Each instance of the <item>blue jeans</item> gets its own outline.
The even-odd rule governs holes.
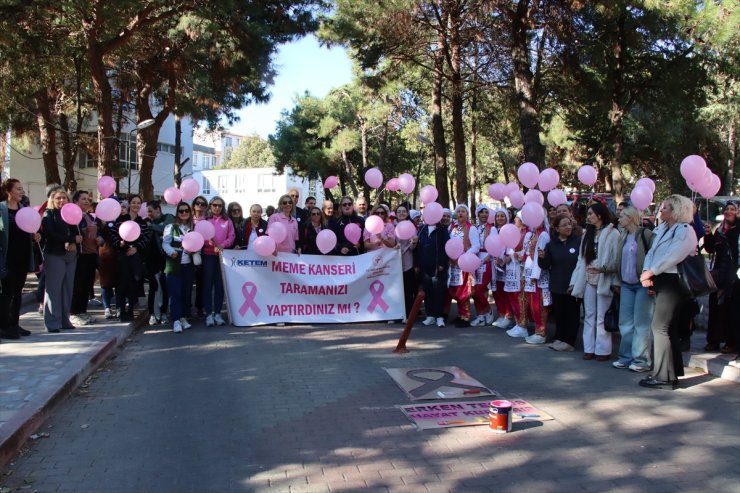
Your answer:
[[[112,305],[114,294],[114,288],[110,287],[106,288],[101,287],[101,296],[103,307],[107,309],[112,309]]]
[[[224,290],[220,265],[220,256],[216,255],[208,255],[202,254],[203,281],[203,288],[204,310],[207,315],[213,313],[220,313],[224,298]]]
[[[648,369],[651,365],[650,351],[652,339],[651,334],[651,325],[654,308],[654,298],[648,295],[647,289],[638,284],[622,283],[620,292],[619,327],[621,338],[619,349],[619,362],[626,365],[633,364]]]
[[[174,274],[170,273],[166,274],[166,279],[169,292],[170,309],[170,313],[173,323],[181,318],[187,318],[189,315],[189,305],[194,279],[194,266],[191,264],[181,264],[179,274]]]

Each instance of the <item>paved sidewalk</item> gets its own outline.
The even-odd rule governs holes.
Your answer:
[[[50,415],[57,404],[62,401],[73,391],[124,342],[137,325],[144,323],[144,312],[133,323],[122,323],[115,320],[104,320],[102,306],[88,306],[88,313],[97,319],[97,323],[54,334],[45,331],[42,318],[37,311],[38,306],[31,290],[35,283],[28,283],[24,295],[20,325],[33,333],[18,340],[3,339],[0,345],[0,467],[10,460],[13,456]]]

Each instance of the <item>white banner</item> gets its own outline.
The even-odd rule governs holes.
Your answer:
[[[280,323],[334,323],[397,320],[405,318],[402,270],[400,251],[394,248],[382,248],[362,255],[346,257],[341,256],[301,255],[282,253],[266,258],[250,251],[238,250],[226,250],[221,254],[223,274],[231,322],[238,327]]]

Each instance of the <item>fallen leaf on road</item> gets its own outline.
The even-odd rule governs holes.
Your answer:
[[[40,432],[42,433],[32,434],[30,437],[31,440],[37,440],[41,438],[47,438],[51,435],[49,433],[45,432]]]
[[[83,424],[82,426],[81,424],[81,429],[85,429],[89,428],[90,425],[88,424]]]

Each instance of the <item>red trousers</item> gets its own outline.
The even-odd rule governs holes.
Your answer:
[[[492,275],[490,262],[486,265],[486,269],[483,274],[481,284],[476,284],[472,289],[472,296],[477,315],[485,315],[489,313],[491,308],[488,299],[488,284],[490,283]]]
[[[538,286],[535,291],[526,293],[529,312],[535,325],[535,333],[544,336],[546,333],[547,311],[542,302],[542,290]]]
[[[508,298],[510,307],[517,325],[525,328],[528,324],[528,313],[527,298],[523,290],[518,292],[512,292],[506,293]]]
[[[512,315],[512,311],[509,300],[507,295],[508,293],[504,292],[504,281],[496,281],[496,290],[492,292],[492,296],[494,300],[497,310],[499,317],[504,317],[508,318]]]
[[[471,294],[470,281],[470,273],[464,272],[462,274],[462,285],[458,286],[451,286],[448,288],[449,296],[457,302],[458,310],[458,316],[464,320],[470,320],[470,310],[469,299]],[[447,312],[449,312],[449,305],[448,308]]]

